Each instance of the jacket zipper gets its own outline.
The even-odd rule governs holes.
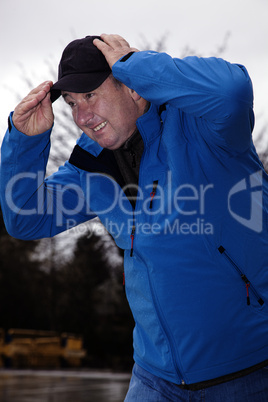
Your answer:
[[[254,295],[261,307],[264,303],[264,302],[262,298],[261,298],[256,290],[245,274],[244,274],[238,266],[228,254],[223,246],[219,246],[221,247],[218,247],[218,251],[223,255],[225,256],[227,260],[228,260],[238,273],[245,284],[246,288],[246,295],[247,305],[250,305],[250,301],[249,288],[251,291]]]
[[[134,244],[135,232],[136,229],[134,212],[133,210],[133,216],[132,227],[131,236],[130,234],[131,244],[130,255],[131,257],[133,256],[134,246],[133,248]],[[149,208],[152,209],[153,205],[153,200],[155,196],[158,184],[158,180],[154,180],[156,181],[153,181],[153,188],[151,193],[150,194],[151,199],[150,202]]]
[[[164,332],[166,335],[168,342],[170,346],[174,365],[177,375],[180,380],[182,385],[185,385],[185,381],[182,377],[179,366],[178,367],[175,349],[173,339],[172,341],[172,336],[169,332],[168,328],[165,324],[165,320],[162,316],[160,309],[159,309],[155,294],[153,290],[150,278],[148,276],[151,293],[154,301],[154,305],[156,309],[157,315]],[[137,202],[134,210],[133,211],[132,229],[130,237],[131,241],[130,257],[133,257],[134,247],[134,242],[136,226],[135,215],[135,210],[137,207]],[[153,182],[153,188],[150,194],[151,198],[149,209],[153,207],[153,199],[156,193],[157,188],[158,184],[158,179]],[[140,163],[140,171],[141,173],[143,161],[147,150],[144,150]],[[135,155],[132,154],[132,166],[136,164]],[[125,286],[125,276],[123,273],[123,282]],[[140,184],[140,178],[139,176],[139,186]]]
[[[151,275],[147,274],[151,292],[156,312],[158,318],[162,329],[164,333],[167,338],[167,341],[170,347],[174,367],[176,371],[176,373],[181,384],[181,385],[185,385],[186,383],[182,377],[182,373],[178,364],[177,358],[177,354],[175,349],[173,337],[169,330],[168,326],[162,313],[157,300],[153,286],[151,282],[150,276]]]

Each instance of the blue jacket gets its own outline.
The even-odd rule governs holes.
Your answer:
[[[83,133],[78,142],[78,146],[91,154],[92,172],[87,172],[68,162],[54,174],[42,181],[49,152],[49,131],[34,137],[28,137],[17,131],[11,121],[2,148],[1,183],[1,203],[7,229],[12,236],[25,239],[53,236],[74,224],[78,224],[98,215],[119,246],[125,250],[125,272],[126,294],[135,319],[134,340],[134,359],[143,368],[158,376],[175,383],[194,383],[218,377],[247,368],[268,359],[268,224],[267,215],[268,179],[254,148],[251,136],[254,124],[252,85],[246,69],[240,65],[232,65],[221,59],[189,57],[184,59],[172,59],[169,55],[153,52],[140,52],[117,62],[113,67],[114,76],[151,102],[150,110],[137,120],[137,126],[144,142],[144,150],[140,167],[138,199],[134,210],[110,168],[100,169],[99,163],[103,150]]]

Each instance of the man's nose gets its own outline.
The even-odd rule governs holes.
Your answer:
[[[82,126],[87,124],[91,122],[89,121],[92,120],[94,116],[94,114],[87,104],[80,104],[77,109],[76,117],[76,121],[78,125],[82,125]]]

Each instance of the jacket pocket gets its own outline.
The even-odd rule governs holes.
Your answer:
[[[242,282],[244,282],[246,290],[246,295],[247,305],[250,305],[250,300],[251,294],[256,299],[260,306],[263,306],[264,302],[263,300],[253,285],[244,273],[233,259],[232,259],[223,246],[221,246],[217,248],[221,255],[223,255],[227,260],[234,268],[239,275],[240,275]]]

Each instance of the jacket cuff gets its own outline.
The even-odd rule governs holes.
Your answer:
[[[130,58],[133,53],[137,53],[133,51],[131,52],[130,52],[124,56],[118,61],[123,62],[124,62]]]

